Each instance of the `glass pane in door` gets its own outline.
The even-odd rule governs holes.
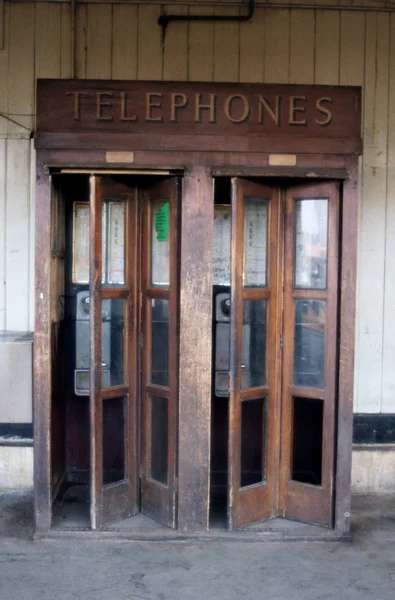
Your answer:
[[[243,307],[242,353],[242,361],[241,368],[242,372],[241,385],[242,389],[266,385],[266,300],[243,300]]]
[[[265,478],[266,430],[266,400],[262,398],[251,400],[243,400],[241,404],[241,449],[240,472],[240,487],[244,487],[262,482]]]
[[[124,340],[125,318],[125,299],[106,299],[102,301],[102,358],[103,380],[103,387],[119,385],[125,384],[124,359]]]
[[[246,198],[244,202],[244,262],[243,283],[244,287],[267,287],[267,247],[268,225],[268,201],[257,198]]]
[[[170,206],[168,201],[164,200],[153,200],[151,203],[151,221],[150,225],[151,235],[151,283],[152,287],[168,287],[170,279]]]
[[[326,302],[321,300],[307,300],[297,299],[295,302],[295,336],[294,359],[294,369],[293,382],[295,386],[322,388],[324,385],[324,366]]]
[[[169,308],[169,301],[165,299],[151,299],[151,383],[164,386],[168,386],[169,380],[169,316],[168,312]]]
[[[103,400],[103,485],[112,484],[125,478],[125,414],[125,397]]]
[[[323,417],[323,413],[324,405],[323,401],[317,399],[295,398],[293,400],[293,414],[292,469],[292,480],[313,485],[321,485],[322,481]]]
[[[151,404],[151,449],[150,472],[151,478],[163,484],[167,485],[168,475],[168,399],[163,397],[155,396],[151,396],[150,400]]]
[[[106,254],[103,258],[103,265],[106,275],[105,285],[123,285],[125,282],[125,202],[108,201],[105,228],[106,226]]]
[[[315,289],[326,289],[327,285],[328,207],[328,199],[303,199],[295,201],[295,271],[294,284],[296,288]]]

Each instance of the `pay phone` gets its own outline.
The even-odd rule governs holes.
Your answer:
[[[89,203],[81,201],[74,201],[68,215],[67,224],[69,232],[67,253],[69,257],[67,273],[65,307],[67,323],[69,384],[71,393],[77,396],[89,396],[90,335],[89,330],[90,309],[89,276]],[[103,299],[102,304],[102,387],[124,383],[123,368],[124,301],[117,299]],[[124,283],[125,206],[123,202],[104,200],[102,213],[103,227],[102,233],[103,243],[102,253],[103,265],[102,284],[110,283],[114,285]]]
[[[89,394],[89,328],[90,296],[88,290],[81,290],[76,292],[75,301],[75,310],[71,312],[74,317],[72,326],[75,330],[75,354],[74,377],[74,393],[79,396],[85,396]],[[102,379],[103,387],[110,386],[111,339],[111,323],[109,315],[111,314],[111,300],[104,300],[102,310]]]

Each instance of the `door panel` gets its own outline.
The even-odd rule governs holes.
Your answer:
[[[178,252],[177,230],[179,182],[175,177],[161,182],[144,191],[144,213],[142,297],[143,355],[142,386],[142,464],[141,489],[141,509],[143,513],[173,528],[176,524],[176,447],[178,368],[178,266],[177,262]]]
[[[274,512],[274,505],[276,449],[276,422],[277,418],[276,391],[278,380],[276,341],[279,336],[276,326],[278,311],[276,300],[278,293],[278,257],[279,199],[277,189],[234,177],[232,184],[231,284],[229,406],[229,449],[228,528],[231,529],[271,517]]]
[[[137,286],[136,251],[135,243],[137,228],[137,199],[135,190],[109,178],[90,176],[90,325],[90,415],[91,437],[91,528],[99,529],[112,522],[126,518],[137,512],[138,468],[136,436],[137,410],[136,348],[137,338],[136,297]]]
[[[339,203],[339,186],[335,183],[297,185],[287,191],[286,203],[285,244],[284,328],[282,433],[281,446],[281,503],[280,512],[282,516],[330,527],[332,522],[335,422],[335,392],[337,348],[338,225]]]

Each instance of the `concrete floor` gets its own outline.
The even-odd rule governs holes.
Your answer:
[[[189,542],[156,542],[57,540],[32,542],[32,498],[29,492],[0,493],[0,600],[12,598],[35,600],[201,600],[240,600],[246,598],[250,600],[351,600],[355,599],[395,600],[395,497],[379,496],[354,497],[353,506],[353,539],[352,543],[326,542],[282,542],[260,543],[231,541]]]

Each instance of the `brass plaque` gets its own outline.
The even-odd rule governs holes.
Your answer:
[[[116,151],[110,151],[106,152],[106,162],[109,163],[133,163],[134,161],[134,152]]]
[[[280,154],[272,154],[270,155],[269,156],[269,165],[272,166],[296,166],[297,158],[296,160],[296,155]]]

